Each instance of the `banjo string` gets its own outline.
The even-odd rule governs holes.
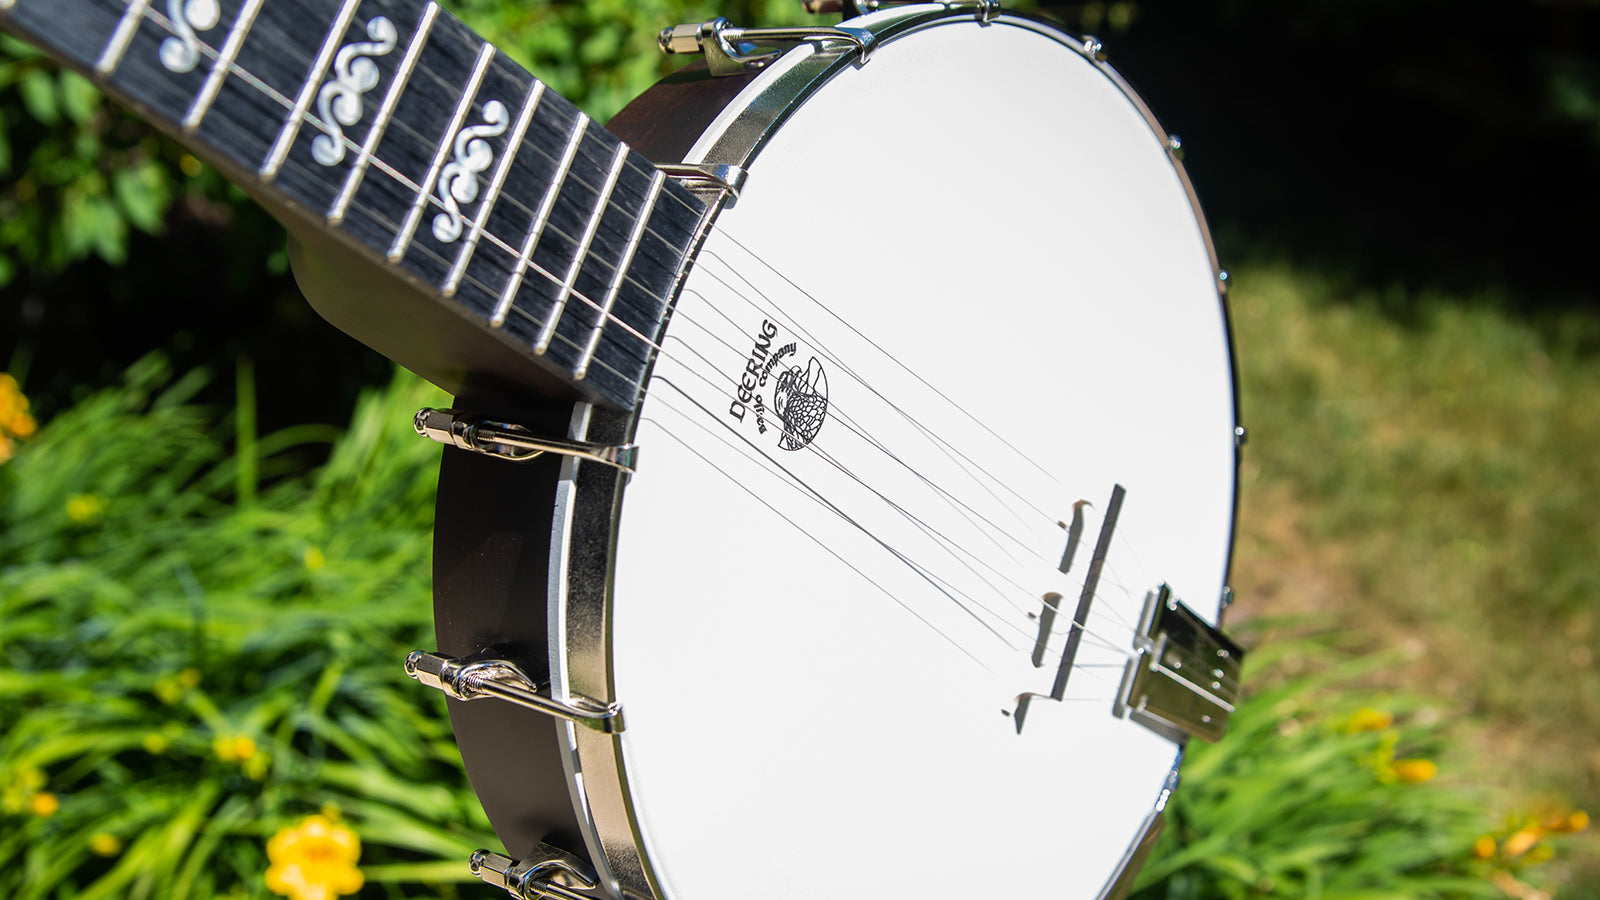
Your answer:
[[[779,481],[862,532],[869,539],[876,542],[954,602],[961,603],[951,592],[953,588],[917,564],[862,526],[815,490],[807,486],[803,480],[784,469],[786,477],[779,477]],[[767,457],[757,448],[750,446],[749,440],[725,427],[715,431],[702,421],[702,416],[687,414],[676,406],[676,402],[664,393],[656,397],[659,401],[712,438],[721,442],[758,466],[766,468]],[[1122,646],[1085,622],[1069,621],[1062,629],[1051,631],[1052,635],[1062,635],[1076,625],[1090,642],[1130,659],[1134,656]],[[1028,641],[1035,640],[1035,629],[1027,629],[1022,625],[980,605],[982,609],[1000,621],[1002,625]],[[716,465],[710,465],[743,490],[750,493],[771,509],[771,504],[757,494],[742,480],[734,477]],[[690,448],[691,452],[705,459],[684,437],[675,433],[657,418],[663,431]],[[991,629],[991,633],[995,633],[1011,651],[1023,651],[1026,646],[1012,643]],[[828,552],[843,561],[858,573],[862,570],[847,561],[832,547],[823,545]],[[793,527],[813,540],[818,540],[787,516],[779,515]],[[727,434],[733,434],[733,439],[745,445],[739,448],[731,442]],[[977,614],[963,605],[963,610],[977,619]],[[905,601],[894,596],[895,603],[906,606]],[[685,397],[689,402],[705,412],[693,399]],[[882,591],[882,586],[876,582],[871,582]],[[941,635],[950,640],[949,636],[940,631]],[[919,616],[926,623],[925,617]]]
[[[1000,441],[1035,468],[1049,477],[1048,473],[1034,461],[1006,441],[968,411],[956,404],[920,376],[891,355],[882,351],[881,347],[864,336],[846,321],[806,292],[781,272],[763,260],[725,231],[718,231],[731,243],[742,250],[754,260],[772,272],[789,285],[807,300],[854,332],[870,345],[877,349],[889,360],[904,370],[914,378],[981,428]],[[588,306],[610,324],[617,324],[639,339],[647,351],[670,355],[662,346],[623,322],[596,302],[575,289],[571,295],[580,303]],[[370,158],[370,163],[374,169],[392,178],[399,184],[425,197],[427,202],[437,207],[442,205],[430,192],[424,193],[424,186],[418,185],[375,153]],[[258,78],[254,76],[236,62],[229,62],[229,74],[236,75],[243,81],[261,91],[286,109],[292,109],[292,105],[287,98],[273,90]],[[954,596],[950,594],[947,582],[944,587],[940,585],[941,580],[936,578],[922,566],[915,563],[891,547],[880,538],[863,529],[863,533],[894,555],[941,591],[955,600]],[[1108,649],[1131,656],[1119,648],[1110,640],[1089,630],[1086,623],[1074,622],[1067,625],[1065,629],[1079,628],[1087,638],[1091,638],[1097,643],[1102,643]],[[485,226],[482,232],[482,239],[514,256],[520,255],[520,251],[512,247],[510,243]],[[399,225],[381,211],[356,201],[352,205],[352,209],[359,209],[379,222],[394,226]],[[927,525],[914,517],[910,517],[916,526],[923,529],[931,537],[936,537],[935,542],[945,547],[947,551],[955,545],[948,537],[929,530]],[[536,275],[556,284],[564,283],[564,279],[558,277],[530,260],[529,267]],[[833,356],[831,360],[842,371],[847,372],[870,391],[874,389],[852,369]],[[531,208],[514,196],[502,194],[499,200],[510,204],[524,212],[532,212]],[[171,23],[157,11],[150,10],[146,13],[158,25],[172,32]],[[453,260],[448,260],[430,249],[424,244],[412,246],[429,254],[438,262],[449,264]],[[867,483],[834,460],[823,458],[865,487]],[[616,266],[591,252],[585,255],[587,260],[591,260],[615,271]],[[941,438],[929,432],[927,435],[949,451],[959,455],[960,451]],[[396,122],[394,127],[421,140],[426,140],[403,122]],[[596,358],[592,364],[609,370],[620,377],[627,379],[624,375],[601,359]],[[214,60],[219,56],[216,49],[202,42],[200,46],[202,53]],[[548,226],[551,232],[574,244],[578,243],[571,236],[563,232],[559,227]],[[983,476],[1004,487],[1006,483],[980,467],[974,466]],[[469,273],[463,277],[487,291],[494,293],[481,280]],[[326,126],[313,114],[309,112],[304,116],[307,121],[326,130]],[[670,192],[663,192],[674,202],[680,203],[687,209],[695,211],[688,203]],[[580,349],[575,342],[558,334],[554,337],[574,349]],[[517,309],[517,312],[537,324],[543,324],[538,318],[524,310]],[[734,294],[753,306],[757,305],[743,292],[733,289]],[[879,445],[881,451],[888,455],[902,465],[906,464],[886,448]],[[879,498],[904,515],[905,511],[878,493]],[[628,165],[639,173],[653,176],[653,172],[647,172],[634,164],[629,160]],[[897,405],[878,394],[887,403],[903,416],[907,414]],[[572,180],[593,190],[594,186],[586,183],[581,176],[574,176]],[[531,149],[548,159],[553,159],[535,144]],[[351,138],[344,138],[346,145],[352,149],[360,149]],[[1034,507],[1018,494],[1012,493],[1024,501],[1035,513],[1043,515],[1042,511]],[[806,488],[805,491],[820,502],[824,502],[813,489]],[[1002,597],[1008,597],[1009,593],[996,589],[991,582],[989,587]],[[425,66],[419,66],[417,71],[438,77]],[[620,209],[618,205],[609,201],[604,205],[607,210]],[[835,512],[847,521],[855,522],[835,507]],[[728,265],[721,257],[713,254],[709,257]],[[946,493],[943,489],[931,484],[929,486],[942,494]],[[820,343],[813,340],[812,344],[820,350],[825,348]],[[644,232],[661,237],[647,226]],[[981,622],[981,618],[967,608],[968,613]],[[624,275],[625,280],[639,286],[631,277]],[[1016,541],[1015,536],[1003,531],[999,532]],[[980,608],[993,615],[993,611],[979,604]],[[1026,631],[1018,625],[1013,629],[1026,634]],[[864,431],[856,431],[864,437],[871,440]],[[1011,605],[1021,610],[1022,606],[1012,601]],[[757,291],[765,301],[771,302],[769,298]],[[956,502],[953,497],[946,496],[947,502]],[[696,372],[698,378],[706,378],[705,374]],[[636,215],[630,214],[624,208],[622,212],[636,218]],[[907,607],[908,610],[921,619],[920,615]],[[731,289],[733,288],[721,279],[717,279]],[[903,606],[907,605],[897,598],[893,598]],[[290,165],[302,165],[297,162],[290,161]],[[852,422],[850,427],[854,430],[858,427]],[[1063,633],[1062,631],[1052,631],[1053,635]],[[748,285],[748,279],[738,276]],[[993,630],[986,622],[983,627]],[[784,318],[792,321],[792,317],[784,316]],[[687,365],[684,367],[693,371],[692,367]],[[808,340],[813,336],[807,334]],[[730,265],[729,270],[735,271]],[[649,250],[644,251],[648,256]],[[309,59],[302,56],[302,60]],[[802,329],[795,329],[804,333]],[[1013,644],[1012,649],[1017,649]]]

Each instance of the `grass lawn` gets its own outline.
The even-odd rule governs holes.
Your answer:
[[[1355,287],[1276,263],[1236,269],[1231,302],[1240,357],[1243,417],[1251,432],[1242,470],[1242,507],[1234,576],[1238,617],[1300,616],[1303,624],[1350,633],[1361,651],[1399,649],[1405,661],[1366,677],[1374,685],[1438,696],[1466,746],[1464,779],[1499,788],[1507,808],[1550,811],[1600,808],[1600,633],[1600,355],[1593,352],[1600,319],[1575,315],[1534,321],[1508,312],[1495,299],[1428,296]],[[1562,897],[1600,897],[1600,845],[1591,829],[1574,847]]]
[[[1249,441],[1243,466],[1234,623],[1262,645],[1232,734],[1220,746],[1193,748],[1170,833],[1139,898],[1296,897],[1543,897],[1600,898],[1595,829],[1563,835],[1581,821],[1574,810],[1600,811],[1600,672],[1594,656],[1600,537],[1600,356],[1591,352],[1600,322],[1579,317],[1535,323],[1506,313],[1489,298],[1429,298],[1355,289],[1285,265],[1261,263],[1235,269],[1233,302]],[[438,695],[408,682],[399,669],[406,650],[431,646],[427,577],[436,450],[410,433],[409,411],[441,399],[408,377],[364,399],[343,435],[312,427],[255,435],[250,369],[238,370],[240,406],[224,416],[189,404],[199,383],[146,360],[120,389],[89,397],[19,441],[0,479],[0,897],[263,897],[291,842],[335,835],[348,850],[333,876],[373,897],[481,895],[461,861],[492,838],[462,775]],[[333,441],[329,462],[311,473],[297,469],[296,446]]]

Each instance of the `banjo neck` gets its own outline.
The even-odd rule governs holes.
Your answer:
[[[449,14],[422,0],[0,0],[0,28],[15,32],[79,71],[231,177],[291,230],[296,276],[318,312],[351,335],[450,391],[508,387],[576,397],[626,410],[636,405],[678,283],[710,218],[703,202]]]

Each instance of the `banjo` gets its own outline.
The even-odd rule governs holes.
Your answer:
[[[663,48],[705,58],[645,93],[603,129],[437,6],[414,0],[0,0],[0,23],[79,69],[228,174],[289,226],[295,274],[314,307],[347,332],[457,395],[454,409],[419,411],[416,430],[444,444],[435,541],[437,652],[413,652],[406,672],[445,693],[468,773],[506,851],[474,854],[472,871],[517,897],[707,900],[811,897],[1124,896],[1158,832],[1188,739],[1219,740],[1238,696],[1240,648],[1222,634],[1240,442],[1223,274],[1172,139],[1088,39],[982,0],[879,8],[829,28],[741,29],[720,20],[663,31]]]

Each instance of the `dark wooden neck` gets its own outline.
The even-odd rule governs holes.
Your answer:
[[[672,297],[703,224],[705,207],[698,199],[433,3],[422,0],[0,0],[0,28],[15,32],[82,72],[237,180],[297,235],[296,273],[314,306],[353,336],[453,392],[475,385],[568,392],[623,409],[635,405]]]

